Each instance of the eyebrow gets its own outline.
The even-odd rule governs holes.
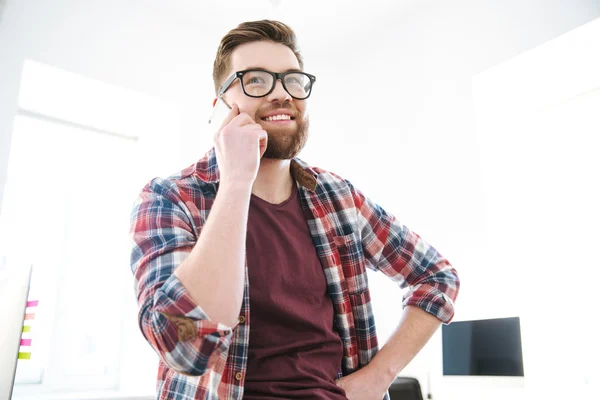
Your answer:
[[[262,67],[254,66],[249,66],[244,69],[245,70],[263,70],[268,71],[268,69]],[[284,71],[282,72],[304,72],[300,69],[296,68],[290,68]]]

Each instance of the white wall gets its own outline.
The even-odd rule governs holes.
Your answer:
[[[23,59],[30,58],[96,79],[146,93],[178,105],[182,116],[180,132],[165,132],[165,137],[181,136],[182,165],[192,162],[210,147],[210,137],[203,135],[212,97],[212,63],[219,38],[240,21],[267,17],[280,18],[298,30],[307,70],[319,77],[310,105],[312,129],[310,142],[301,156],[309,162],[345,175],[367,194],[432,243],[456,265],[463,277],[457,317],[469,317],[469,304],[479,301],[485,290],[482,247],[484,242],[483,199],[478,145],[471,93],[471,82],[473,75],[600,16],[600,1],[585,0],[419,1],[394,2],[381,0],[369,3],[319,2],[286,3],[273,10],[268,2],[192,2],[134,1],[9,0],[0,21],[0,200],[4,184],[13,117],[17,109],[18,87]],[[397,320],[400,293],[388,281],[373,276],[377,321],[382,339],[388,338]],[[437,356],[426,351],[406,370],[424,380],[425,363]]]
[[[381,171],[394,171],[401,164],[402,188],[411,188],[408,195],[399,187],[384,186],[376,179],[362,175],[359,166],[352,170],[350,175],[368,193],[431,242],[456,265],[461,275],[462,288],[457,305],[457,319],[496,317],[505,294],[490,292],[489,264],[486,260],[483,179],[472,97],[472,79],[476,74],[560,35],[600,15],[598,3],[586,2],[502,1],[461,1],[457,2],[431,2],[396,23],[382,22],[380,30],[371,31],[372,36],[385,38],[384,45],[365,50],[355,68],[366,72],[373,69],[376,78],[398,70],[401,82],[387,86],[383,83],[369,90],[363,103],[363,114],[375,117],[397,117],[396,146],[378,147],[378,140],[350,142],[354,152],[365,148],[365,154],[377,150],[377,165]],[[391,313],[384,305],[401,299],[395,287],[382,279],[377,279],[383,289],[375,300],[380,334],[387,337],[397,321],[383,318]],[[422,383],[427,381],[426,372],[431,362],[437,367],[441,361],[438,345],[432,345],[425,349],[404,372],[418,376]],[[490,313],[485,315],[478,312],[483,299],[491,304]],[[368,131],[387,130],[386,125],[375,122],[377,128]],[[373,120],[364,120],[358,127],[366,127]]]
[[[502,272],[496,275],[490,290],[499,291],[509,287],[511,293],[502,297],[502,301],[486,302],[469,308],[521,315],[524,362],[527,386],[531,389],[548,390],[548,382],[553,381],[550,398],[560,398],[559,394],[590,391],[600,392],[600,369],[597,364],[600,353],[595,320],[589,318],[587,305],[596,303],[596,291],[587,289],[586,281],[600,268],[600,261],[588,255],[600,241],[598,226],[600,222],[600,188],[591,182],[597,182],[600,160],[596,155],[600,148],[598,111],[600,107],[600,54],[597,50],[600,37],[600,19],[596,19],[551,41],[482,73],[474,78],[474,95],[477,107],[478,137],[481,147],[485,200],[486,241],[487,267]]]

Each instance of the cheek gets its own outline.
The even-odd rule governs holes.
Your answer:
[[[257,104],[250,98],[244,95],[240,97],[236,96],[231,98],[232,102],[231,107],[234,103],[238,105],[240,112],[246,113],[254,119],[258,108]]]
[[[296,106],[300,114],[306,117],[307,113],[307,107],[306,103],[297,103]]]
[[[237,84],[236,86],[227,91],[225,95],[229,105],[232,106],[236,104],[240,110],[240,112],[244,112],[249,114],[250,116],[254,117],[255,112],[253,109],[253,99],[248,97],[242,92],[240,87]]]
[[[244,112],[248,114],[251,118],[256,119],[255,117],[259,107],[253,102],[251,101],[240,101],[240,103],[238,103],[241,112]]]

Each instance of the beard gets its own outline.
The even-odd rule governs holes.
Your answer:
[[[274,127],[264,128],[268,135],[267,147],[262,157],[267,159],[290,160],[296,157],[304,147],[307,141],[308,137],[309,117],[303,115],[294,107],[288,103],[274,103],[266,109],[257,111],[254,119],[258,122],[262,121],[260,115],[263,115],[270,110],[285,109],[293,112],[296,127]]]

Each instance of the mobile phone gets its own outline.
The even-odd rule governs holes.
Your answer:
[[[220,128],[222,124],[225,119],[229,114],[232,109],[227,105],[223,99],[219,97],[216,104],[213,108],[213,112],[211,116],[208,121],[212,129],[216,132],[216,130]]]

